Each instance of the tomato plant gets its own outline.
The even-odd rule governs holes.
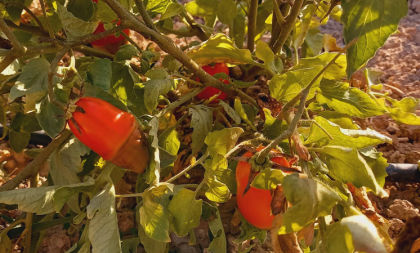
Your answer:
[[[407,0],[337,1],[217,0],[167,1],[68,0],[12,1],[0,0],[2,37],[0,41],[0,123],[3,127],[2,145],[10,149],[6,166],[0,167],[0,208],[16,209],[20,212],[1,211],[0,252],[8,252],[12,249],[37,252],[43,243],[44,230],[58,224],[66,235],[74,235],[66,246],[56,252],[145,252],[162,253],[188,246],[197,251],[228,252],[234,243],[237,250],[249,251],[242,242],[264,243],[269,228],[273,252],[384,252],[393,248],[380,213],[373,213],[366,191],[385,197],[386,158],[376,150],[377,145],[391,143],[392,139],[360,123],[372,117],[383,116],[398,123],[420,125],[420,117],[415,114],[419,100],[411,97],[395,99],[367,64],[391,34],[397,30],[398,22],[407,12]],[[337,41],[321,29],[330,20],[342,23],[344,41]],[[42,146],[33,143],[36,135],[48,136],[50,144]],[[28,164],[9,162],[11,154],[31,160]],[[351,79],[363,78],[364,87],[353,87]],[[194,245],[178,244],[178,237],[186,238]],[[202,229],[207,237],[204,243],[197,240]],[[311,239],[300,245],[301,233]],[[242,155],[244,150],[257,150]]]

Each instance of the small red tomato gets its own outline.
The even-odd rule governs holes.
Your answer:
[[[111,53],[116,53],[121,45],[125,44],[126,43],[126,39],[121,33],[118,37],[112,34],[101,39],[91,42],[91,43],[93,47],[103,49]],[[103,22],[99,22],[98,26],[94,32],[94,34],[97,34],[106,31],[105,27]],[[130,33],[130,30],[125,28],[122,32],[127,35],[131,34]],[[121,21],[119,19],[116,23],[116,25],[120,25]],[[99,1],[97,0],[91,0],[96,3]]]
[[[148,150],[145,144],[145,139],[138,127],[135,117],[131,114],[123,111],[103,100],[92,97],[83,97],[76,102],[77,110],[72,113],[72,117],[68,121],[70,129],[77,138],[83,143],[104,158],[122,167],[130,169],[139,173],[143,172],[148,163],[149,157]]]
[[[227,98],[227,94],[214,87],[209,86],[205,88],[202,92],[197,95],[197,98],[202,99],[208,99],[215,95],[220,93],[220,95],[216,98],[223,100]],[[206,65],[201,68],[211,75],[214,75],[220,73],[224,73],[228,75],[229,75],[229,69],[225,63],[217,63],[213,65]],[[224,79],[220,78],[221,81],[226,84],[229,84],[229,81]]]
[[[262,229],[271,229],[275,217],[272,213],[271,208],[271,203],[273,198],[272,191],[264,189],[256,188],[252,186],[246,191],[251,173],[251,164],[245,161],[241,161],[237,163],[236,171],[237,193],[237,202],[238,208],[243,217],[251,224],[256,227]],[[290,165],[286,158],[281,156],[277,156],[270,159],[274,162],[284,167],[290,167]],[[243,157],[250,158],[254,154],[248,152],[243,155]]]

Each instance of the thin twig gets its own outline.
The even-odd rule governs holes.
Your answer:
[[[277,1],[278,0],[273,0],[273,9],[276,19],[277,22],[279,26],[283,26],[281,25],[286,21],[280,10],[280,7]]]
[[[252,53],[254,50],[254,43],[256,30],[257,16],[258,4],[258,0],[251,0],[249,9],[248,14],[248,36],[247,47]]]
[[[341,55],[339,53],[322,69],[301,92],[292,99],[298,98],[296,99],[300,99],[300,103],[297,111],[289,125],[288,129],[281,134],[277,137],[268,145],[264,149],[257,153],[256,159],[257,163],[263,163],[265,159],[269,152],[277,146],[282,140],[290,137],[294,132],[297,126],[297,124],[301,118],[304,111],[306,99],[312,86],[316,81],[325,71],[328,67],[334,63],[336,59]],[[283,113],[288,113],[288,109],[284,109],[286,106],[283,109]],[[293,105],[294,103],[290,104]]]
[[[23,5],[23,9],[33,18],[40,28],[41,30],[46,32],[46,31],[43,25],[36,15],[27,7],[23,4],[21,5]]]
[[[138,10],[139,10],[140,14],[142,17],[145,23],[149,28],[154,30],[157,31],[152,19],[151,18],[147,12],[147,11],[143,3],[143,0],[135,0],[136,5]]]
[[[140,52],[138,53],[142,53],[143,51],[143,49],[132,39],[126,34],[123,32],[120,34],[131,44]]]
[[[183,170],[166,181],[168,183],[170,183],[174,181],[186,173],[194,167],[202,163],[209,155],[209,154],[207,151],[205,154],[200,157],[197,161],[192,164],[191,164],[188,166]]]
[[[163,50],[174,57],[183,64],[201,80],[207,86],[213,86],[225,92],[229,93],[229,91],[224,83],[205,72],[199,65],[188,56],[178,47],[174,43],[171,39],[148,27],[135,16],[130,12],[123,7],[118,1],[114,0],[102,0],[105,2],[115,11],[120,18],[122,25],[126,25],[134,31],[138,32],[144,36],[149,37]]]
[[[171,103],[163,110],[159,113],[157,117],[161,117],[171,111],[180,106],[194,97],[200,93],[203,89],[196,89],[183,96],[179,99],[178,100]]]
[[[5,191],[11,190],[15,188],[24,180],[36,174],[41,168],[44,162],[48,159],[52,152],[56,150],[64,143],[68,140],[72,133],[68,130],[65,130],[57,137],[35,157],[35,159],[28,164],[23,170],[12,179],[7,182],[0,187],[0,192]]]

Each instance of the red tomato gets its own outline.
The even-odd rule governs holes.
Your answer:
[[[101,39],[91,42],[92,46],[103,49],[111,53],[116,53],[121,45],[125,44],[126,43],[126,39],[121,33],[118,37],[112,34]],[[94,34],[97,34],[106,31],[103,22],[99,22],[98,26],[94,32]],[[125,28],[122,32],[127,35],[131,34],[130,33],[130,30]],[[120,20],[115,24],[119,25],[121,22]],[[99,1],[97,0],[91,0],[96,3]]]
[[[75,136],[83,143],[101,156],[106,160],[112,160],[129,137],[136,127],[136,124],[134,116],[115,107],[107,102],[97,98],[91,97],[82,97],[75,104],[81,109],[73,112],[72,119],[68,120],[69,127]]]
[[[216,98],[223,100],[227,98],[227,94],[214,87],[209,86],[205,88],[202,92],[197,95],[197,98],[202,99],[208,99],[213,96],[220,93],[220,95]],[[206,65],[201,68],[211,75],[214,75],[220,73],[224,73],[228,75],[229,75],[229,69],[225,63],[217,63],[213,65]],[[226,84],[229,84],[229,81],[221,78],[219,79]]]
[[[261,189],[249,186],[248,192],[244,193],[249,181],[251,173],[251,164],[247,162],[241,161],[237,163],[236,171],[237,193],[237,202],[238,208],[243,217],[251,224],[260,229],[269,229],[272,227],[275,216],[273,215],[271,210],[272,194],[271,190]],[[285,157],[280,156],[270,159],[274,162],[285,167],[290,167],[289,163]],[[248,152],[243,155],[243,157],[250,158],[254,154]]]

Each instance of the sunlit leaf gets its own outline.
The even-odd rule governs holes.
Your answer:
[[[86,189],[94,184],[94,180],[88,180],[88,181],[81,183],[63,186],[50,186],[34,188],[28,188],[12,190],[8,191],[0,192],[0,203],[11,205],[18,205],[18,209],[24,212],[36,213],[40,215],[45,214],[57,212],[61,210],[62,205],[56,205],[56,201],[61,203],[65,203],[65,199],[62,197],[71,195],[76,192]],[[69,192],[71,194],[63,194]]]
[[[226,128],[209,133],[205,139],[205,143],[207,144],[209,153],[212,154],[218,154],[223,156],[235,146],[237,141],[240,136],[244,131],[242,128],[236,127],[232,127],[234,128]]]
[[[343,13],[341,21],[344,25],[344,38],[347,43],[357,38],[356,44],[350,47],[347,52],[348,58],[348,62],[347,73],[348,77],[366,63],[385,42],[390,35],[396,31],[400,19],[407,14],[407,1],[403,0],[382,0],[360,1],[343,0],[341,5],[343,9]]]
[[[391,143],[392,139],[371,129],[362,130],[348,129],[341,128],[335,124],[331,122],[320,116],[315,116],[314,121],[318,124],[312,124],[311,126],[309,135],[305,142],[306,145],[313,144],[317,144],[318,146],[329,145],[338,145],[347,147],[362,148],[370,146],[375,146],[384,142]],[[328,137],[327,133],[330,135]]]
[[[194,228],[199,226],[202,209],[202,200],[195,200],[196,195],[194,191],[193,191],[184,188],[178,191],[169,204],[168,208],[170,212],[173,217],[173,225],[176,233],[180,236],[184,236]]]
[[[204,65],[215,62],[226,62],[236,64],[254,63],[250,51],[247,49],[240,49],[236,47],[233,43],[226,35],[222,34],[216,34],[208,40],[202,44],[190,50],[188,53],[189,56],[198,63]]]
[[[327,165],[332,177],[336,178],[344,183],[348,183],[349,182],[353,184],[357,187],[365,186],[373,190],[377,194],[384,195],[384,191],[378,183],[372,170],[369,165],[360,153],[354,148],[350,148],[339,146],[323,146],[325,147],[315,149],[316,151],[321,153],[321,158]]]
[[[92,252],[96,253],[103,252],[121,252],[121,244],[118,226],[117,214],[115,204],[115,190],[113,184],[108,184],[104,189],[92,198],[86,210],[89,221],[89,240],[92,245]]]
[[[169,231],[169,212],[168,207],[169,201],[169,195],[172,191],[172,187],[167,184],[161,184],[161,185],[154,187],[149,188],[147,191],[143,192],[143,205],[139,208],[140,219],[140,223],[144,230],[146,235],[151,238],[157,241],[164,242],[170,242]]]
[[[329,80],[323,80],[320,85],[320,93],[316,97],[317,101],[322,105],[326,105],[335,111],[343,114],[355,117],[364,118],[374,116],[381,115],[385,113],[385,109],[378,103],[367,94],[357,88],[351,88],[348,83],[342,82],[337,82]]]
[[[282,184],[286,198],[292,205],[284,214],[282,225],[279,230],[280,235],[300,230],[312,222],[319,216],[330,215],[332,208],[340,199],[337,193],[335,193],[333,189],[315,180],[307,178],[302,178],[297,174],[293,174],[285,177]]]
[[[195,105],[188,110],[191,115],[191,127],[193,128],[192,139],[192,151],[194,154],[201,150],[204,144],[204,141],[209,131],[211,130],[213,117],[212,113],[212,109],[203,105]]]

